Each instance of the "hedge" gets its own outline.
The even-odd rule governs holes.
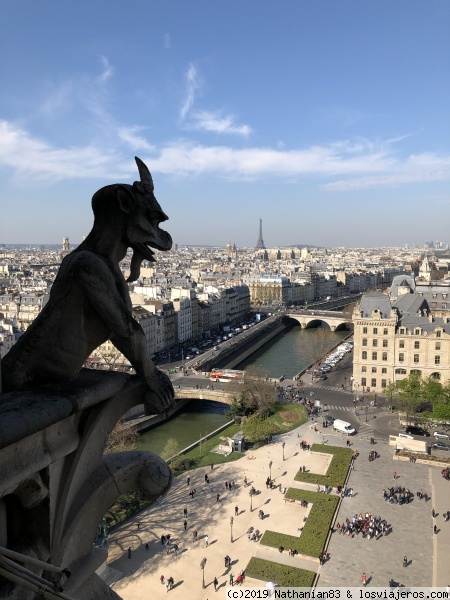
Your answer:
[[[297,553],[312,556],[318,558],[324,548],[331,522],[339,500],[338,496],[308,491],[295,488],[289,488],[285,495],[285,499],[300,500],[305,500],[312,504],[308,518],[299,537],[277,532],[266,530],[261,539],[260,543],[266,545],[277,548],[282,546],[286,549],[291,548],[297,550]],[[289,507],[295,510],[297,507]]]
[[[327,484],[332,487],[344,484],[353,455],[353,449],[330,446],[323,444],[313,444],[311,450],[315,452],[319,452],[333,455],[330,465],[325,475],[309,472],[298,471],[294,480],[322,485]]]
[[[245,570],[246,576],[263,581],[276,583],[279,587],[300,587],[311,588],[316,574],[314,572],[258,558],[252,557]]]

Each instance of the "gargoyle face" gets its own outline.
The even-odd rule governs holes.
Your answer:
[[[136,160],[142,181],[133,183],[131,192],[134,202],[130,205],[123,197],[121,202],[123,211],[128,213],[128,225],[126,229],[127,243],[134,250],[129,281],[133,281],[139,277],[140,264],[144,260],[155,262],[153,248],[162,251],[169,251],[172,246],[172,240],[170,235],[159,227],[161,222],[168,220],[167,216],[162,210],[153,193],[153,183],[150,173],[144,163],[136,156]]]

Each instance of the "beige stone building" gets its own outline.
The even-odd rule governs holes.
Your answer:
[[[369,391],[374,392],[382,392],[390,382],[401,380],[414,372],[420,373],[423,378],[434,377],[444,384],[450,382],[450,319],[448,315],[434,316],[424,295],[411,291],[403,293],[396,299],[392,299],[386,294],[379,292],[364,294],[360,304],[356,306],[353,313],[354,338],[353,387],[355,392]]]

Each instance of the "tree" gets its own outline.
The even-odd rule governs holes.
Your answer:
[[[118,422],[108,438],[105,450],[105,454],[135,449],[139,435],[132,424],[121,419]]]
[[[265,418],[258,414],[254,414],[249,417],[242,426],[243,433],[246,439],[251,442],[258,442],[266,440],[269,436],[273,435],[279,431],[278,425],[269,419]]]
[[[179,445],[178,441],[174,438],[172,437],[167,439],[167,441],[160,455],[163,460],[167,460],[173,457],[179,453]]]
[[[320,362],[330,350],[334,343],[334,338],[332,338],[331,331],[323,327],[319,327],[313,331],[312,331],[302,340],[303,344],[303,353],[310,364],[314,364]]]
[[[422,402],[423,397],[422,384],[422,380],[420,374],[412,373],[407,377],[397,382],[396,385],[398,392],[397,407],[398,405],[399,410],[405,413],[407,421],[409,420],[410,416],[416,413]]]
[[[244,414],[248,415],[257,412],[261,415],[271,415],[276,401],[277,392],[272,382],[267,381],[265,374],[259,367],[251,367],[245,371],[244,383],[237,383],[231,388],[232,392],[236,393],[234,408],[240,410],[239,414]]]

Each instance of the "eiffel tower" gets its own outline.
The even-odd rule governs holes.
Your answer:
[[[262,231],[262,220],[260,217],[259,224],[259,237],[257,241],[255,249],[265,249],[265,245],[263,240]]]

